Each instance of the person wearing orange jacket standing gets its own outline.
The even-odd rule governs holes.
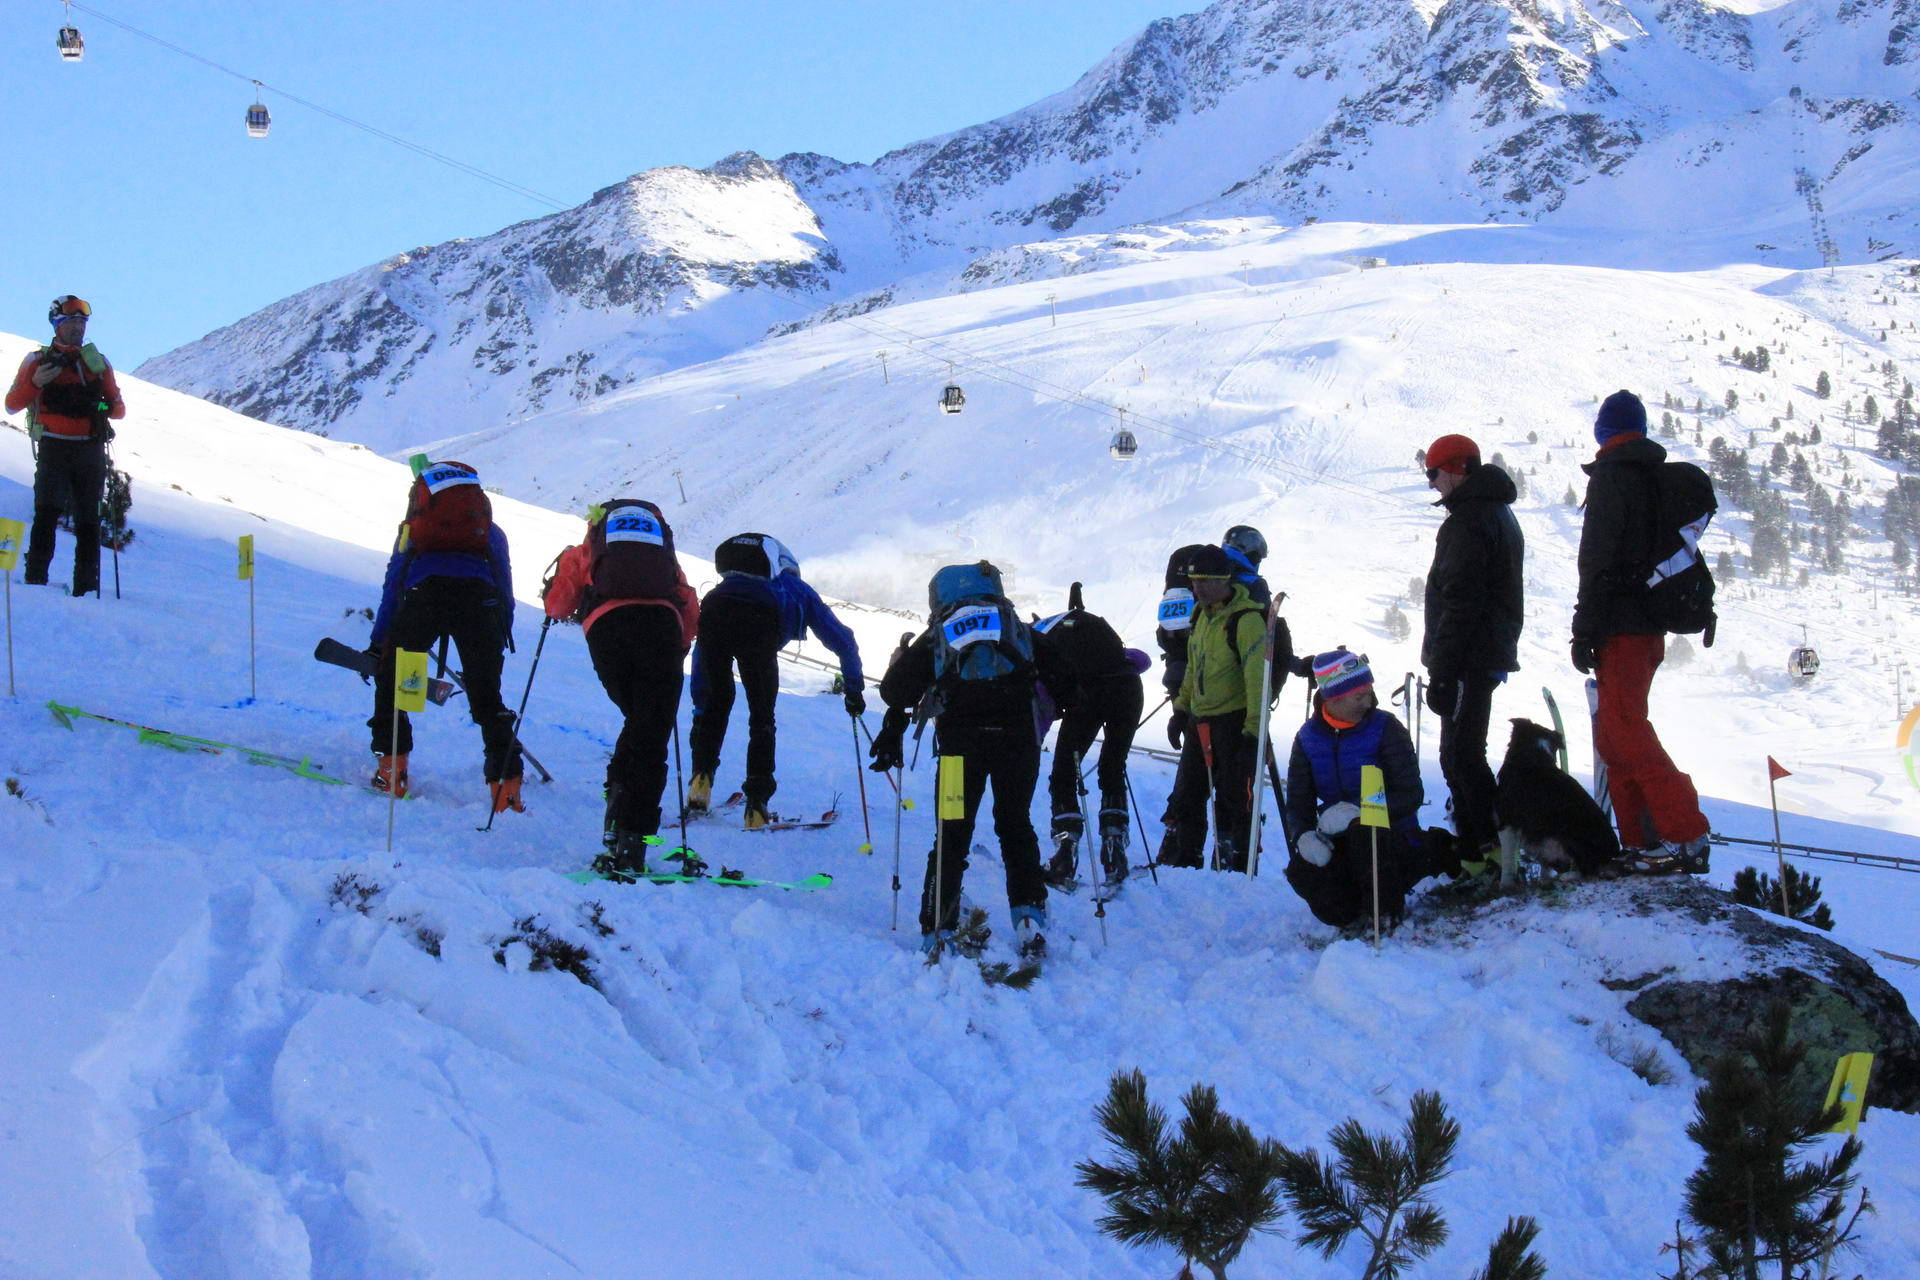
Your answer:
[[[70,593],[75,596],[98,592],[100,581],[100,508],[108,471],[107,443],[115,434],[107,422],[125,417],[125,406],[111,365],[84,337],[91,308],[83,299],[63,294],[50,305],[49,320],[55,328],[51,343],[26,356],[3,402],[8,413],[28,410],[29,434],[36,443],[33,515],[26,556],[25,583],[46,585],[60,516],[71,511],[75,536],[74,562]]]
[[[683,662],[697,635],[698,598],[687,582],[674,550],[672,530],[656,505],[623,497],[592,508],[584,541],[562,553],[542,600],[549,619],[574,619],[582,625],[595,671],[624,720],[607,772],[603,849],[594,870],[626,876],[645,872],[646,839],[658,833],[667,768],[667,748],[676,723],[683,682]]]

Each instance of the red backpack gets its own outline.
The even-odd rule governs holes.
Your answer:
[[[486,556],[490,553],[489,535],[492,527],[491,503],[473,468],[459,462],[434,462],[422,469],[411,488],[406,521],[408,550],[419,552],[455,552]]]
[[[671,599],[680,577],[671,529],[656,506],[641,500],[617,499],[604,503],[604,515],[590,527],[588,538],[592,595],[599,601],[622,599]]]

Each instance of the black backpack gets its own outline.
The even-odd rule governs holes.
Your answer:
[[[1669,460],[1652,469],[1655,491],[1656,524],[1651,541],[1651,555],[1645,579],[1645,607],[1648,618],[1669,634],[1707,633],[1706,645],[1711,646],[1716,617],[1714,606],[1715,583],[1698,546],[1718,506],[1711,478],[1699,467],[1690,463]]]
[[[680,577],[671,529],[655,504],[641,500],[615,499],[604,504],[601,517],[589,529],[591,595],[597,603],[613,599],[670,599]]]

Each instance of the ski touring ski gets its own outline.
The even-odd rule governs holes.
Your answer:
[[[1542,694],[1551,717],[1555,732],[1560,735],[1561,745],[1558,751],[1558,765],[1563,774],[1570,771],[1567,750],[1565,746],[1565,728],[1562,716],[1551,690],[1543,686]]]
[[[377,659],[369,652],[353,648],[328,636],[317,643],[313,655],[317,661],[353,671],[366,679],[374,678],[377,668]],[[437,705],[443,705],[460,690],[456,684],[446,679],[429,678],[427,698]]]
[[[254,764],[280,768],[296,776],[333,785],[353,785],[347,780],[330,776],[307,758],[294,758],[240,745],[189,736],[49,701],[47,707],[50,713],[63,726],[72,731],[78,718],[136,731],[139,743],[160,746],[177,751],[219,755],[232,753]]]
[[[701,875],[667,872],[646,872],[633,875],[588,869],[565,874],[567,879],[583,885],[601,881],[624,884],[643,883],[658,884],[703,884],[725,888],[773,888],[788,891],[814,891],[828,887],[833,883],[833,877],[826,873],[818,873],[793,881],[751,878],[736,873],[716,875]]]

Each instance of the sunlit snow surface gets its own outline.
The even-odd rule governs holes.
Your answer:
[[[407,473],[363,449],[263,427],[131,380],[117,457],[135,476],[137,540],[119,564],[125,599],[75,600],[13,584],[18,696],[0,706],[0,768],[24,796],[0,796],[0,1018],[12,1047],[0,1064],[0,1277],[1166,1276],[1178,1261],[1105,1242],[1072,1165],[1100,1149],[1091,1113],[1112,1070],[1141,1066],[1164,1102],[1203,1079],[1260,1132],[1316,1144],[1345,1116],[1393,1126],[1415,1089],[1438,1089],[1466,1130],[1457,1171],[1440,1193],[1455,1233],[1432,1273],[1466,1275],[1508,1213],[1536,1215],[1553,1274],[1623,1280],[1651,1274],[1697,1154],[1684,1136],[1693,1087],[1682,1062],[1599,979],[1727,970],[1726,940],[1621,910],[1616,890],[1580,890],[1567,905],[1515,901],[1467,937],[1445,922],[1411,927],[1379,953],[1316,926],[1282,881],[1167,871],[1111,906],[1104,945],[1086,896],[1054,900],[1054,961],[1031,992],[992,991],[965,963],[925,969],[913,948],[911,892],[890,930],[891,792],[868,774],[877,854],[864,858],[850,726],[818,671],[783,667],[779,810],[844,814],[828,831],[751,837],[717,820],[690,833],[708,860],[782,878],[827,870],[839,881],[821,894],[570,885],[598,834],[601,766],[617,725],[574,629],[549,635],[524,736],[557,778],[483,837],[478,734],[455,705],[419,716],[415,799],[400,806],[392,855],[380,799],[219,756],[172,753],[98,723],[60,728],[47,699],[365,774],[369,689],[307,656],[321,634],[361,644]],[[1416,664],[1378,620],[1429,558],[1433,526],[1411,453],[1441,431],[1464,429],[1531,471],[1530,639],[1495,715],[1540,714],[1543,682],[1570,715],[1577,773],[1589,757],[1564,640],[1577,512],[1557,503],[1586,447],[1592,395],[1621,385],[1741,397],[1810,411],[1816,369],[1861,387],[1866,364],[1912,355],[1911,334],[1878,343],[1885,269],[1786,279],[1769,270],[1674,276],[1580,267],[1434,265],[1352,270],[1337,232],[1311,254],[1257,229],[1177,256],[903,307],[888,321],[1273,457],[1271,476],[1147,432],[1131,470],[1105,459],[1107,423],[1007,386],[969,378],[967,413],[944,421],[932,409],[945,366],[841,325],[792,336],[574,414],[445,444],[511,493],[566,509],[621,489],[662,500],[693,557],[742,527],[780,535],[829,594],[912,609],[932,564],[982,553],[1010,564],[1022,605],[1056,610],[1070,581],[1143,644],[1166,550],[1245,519],[1265,529],[1302,643],[1366,647],[1385,681]],[[1916,799],[1895,752],[1892,676],[1872,661],[1912,635],[1912,605],[1816,573],[1809,588],[1728,600],[1720,646],[1656,684],[1655,719],[1723,832],[1766,835],[1764,758],[1780,758],[1787,839],[1913,855]],[[1857,1269],[1878,1277],[1920,1273],[1920,1120],[1878,1112],[1864,1131],[1875,1216]],[[1919,955],[1912,876],[1817,864],[1849,945]],[[579,521],[497,498],[524,603],[505,685],[518,697],[535,643],[538,574]],[[530,917],[592,951],[599,993],[498,943]],[[233,576],[237,534],[257,536],[260,700],[248,704],[246,585]],[[24,436],[0,431],[0,515],[25,517],[31,468]],[[930,832],[926,760],[909,779],[902,878],[913,885]],[[1713,361],[1778,322],[1789,350],[1771,379]],[[1813,686],[1791,687],[1781,667],[1805,619],[1829,664]],[[988,852],[968,879],[1010,959],[997,858]],[[1256,1241],[1239,1268],[1258,1276],[1310,1266],[1282,1238]],[[875,668],[909,619],[851,612]],[[1678,1079],[1649,1087],[1615,1059],[1655,1049]],[[379,886],[364,915],[328,900],[342,872]],[[1152,835],[1168,777],[1146,761],[1134,773]],[[737,785],[745,736],[736,722],[719,785]],[[1875,961],[1913,1000],[1920,969]],[[1441,796],[1430,724],[1424,742],[1430,796]],[[896,351],[892,385],[881,385],[872,350]],[[1291,686],[1275,719],[1283,735],[1301,706]]]

